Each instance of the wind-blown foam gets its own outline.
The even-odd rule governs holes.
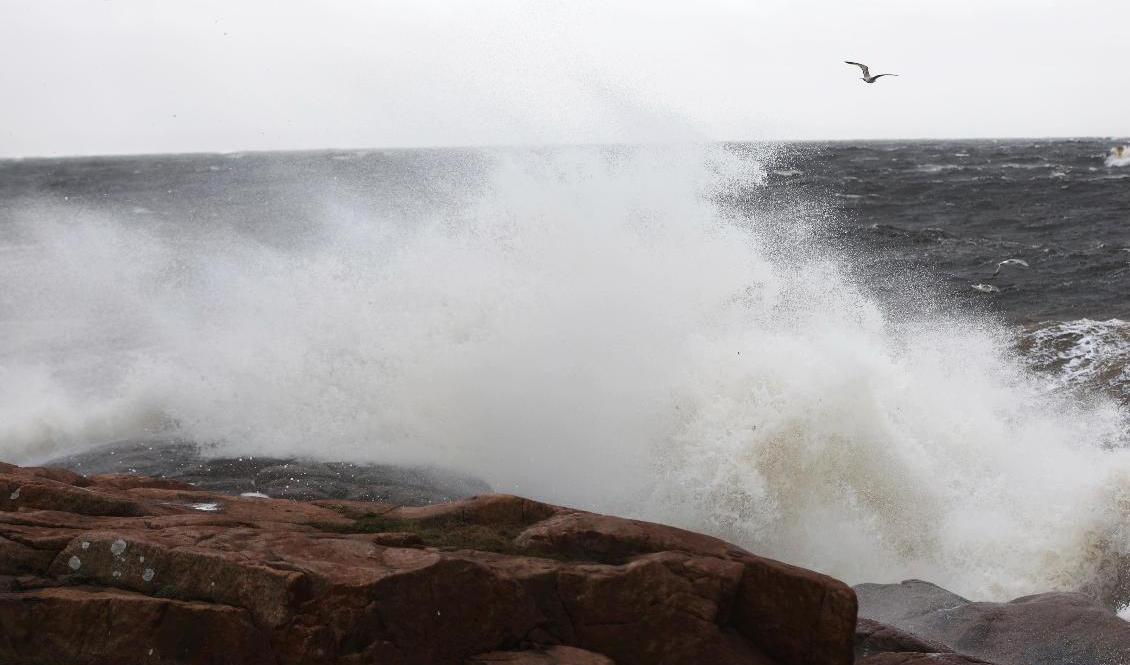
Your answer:
[[[501,490],[665,521],[715,533],[759,551],[858,582],[923,577],[970,596],[1002,598],[1030,591],[1083,586],[1121,550],[1128,466],[1121,444],[1120,413],[1113,403],[1076,404],[1052,394],[1011,355],[1009,336],[989,324],[884,311],[825,253],[814,251],[807,221],[766,218],[721,207],[716,196],[756,185],[761,170],[755,159],[719,150],[655,149],[495,153],[486,185],[418,219],[330,214],[312,240],[258,244],[235,232],[168,230],[40,206],[12,230],[0,275],[6,288],[0,299],[0,456],[19,463],[108,439],[168,431],[236,453],[304,454],[354,461],[433,462],[475,473]]]
[[[1071,389],[1087,392],[1099,391],[1116,397],[1125,403],[1130,403],[1130,323],[1117,319],[1102,321],[1081,319],[1046,324],[1028,331],[1022,336],[1021,343],[1026,361],[1033,367],[1050,373],[1054,380],[1051,387],[1055,389]]]
[[[1121,167],[1130,165],[1130,149],[1123,145],[1120,150],[1116,149],[1112,149],[1109,154],[1105,157],[1104,162],[1107,167]]]

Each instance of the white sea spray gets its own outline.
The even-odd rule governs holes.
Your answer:
[[[844,257],[814,247],[809,219],[726,212],[714,198],[758,186],[759,156],[686,146],[496,154],[484,186],[424,215],[375,217],[330,206],[318,232],[298,245],[260,243],[236,233],[173,233],[87,211],[29,208],[20,228],[25,243],[7,253],[1,272],[0,316],[8,331],[0,348],[0,458],[20,463],[83,444],[169,431],[233,454],[311,454],[334,460],[436,463],[478,475],[500,490],[717,533],[750,549],[857,582],[924,578],[973,598],[1000,598],[1087,583],[1103,561],[1121,555],[1130,474],[1118,407],[1110,401],[1079,402],[1053,391],[1013,356],[1009,334],[988,322],[884,309],[846,276]]]

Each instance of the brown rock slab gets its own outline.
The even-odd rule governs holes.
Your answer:
[[[388,517],[415,521],[423,523],[437,523],[441,524],[455,522],[465,524],[531,524],[548,518],[566,509],[552,506],[516,496],[503,494],[488,494],[452,502],[423,506],[412,506],[396,507],[386,513]]]
[[[615,665],[614,661],[604,655],[568,646],[556,646],[541,650],[509,651],[498,651],[478,655],[467,660],[465,665]]]
[[[188,483],[172,479],[158,478],[125,474],[105,474],[90,476],[88,480],[93,485],[97,487],[125,490],[143,488],[195,491],[200,489]]]
[[[37,549],[15,540],[0,536],[0,575],[45,574],[55,556],[54,552],[50,550]]]
[[[441,505],[409,507],[341,501],[306,502],[225,495],[188,489],[175,483],[121,476],[69,479],[0,466],[0,479],[13,484],[0,509],[0,621],[7,642],[0,642],[0,662],[150,662],[317,663],[415,665],[504,662],[645,665],[719,664],[748,665],[850,664],[856,601],[849,587],[821,575],[759,557],[712,538],[665,526],[586,513],[506,495],[485,495]],[[31,629],[40,623],[57,624],[38,637]]]
[[[621,560],[633,555],[665,551],[681,551],[712,556],[725,557],[738,553],[737,549],[717,539],[672,527],[663,527],[649,523],[580,512],[571,512],[554,516],[546,515],[546,519],[527,529],[517,538],[517,545],[531,551],[563,552],[612,560]]]
[[[146,514],[143,506],[137,502],[121,496],[94,490],[53,479],[44,475],[8,473],[0,475],[0,511],[34,510],[54,510],[86,515],[115,516],[138,516]]]
[[[577,645],[609,656],[619,663],[675,663],[706,662],[722,664],[771,662],[752,645],[725,630],[722,616],[741,581],[742,567],[740,563],[692,557],[672,552],[646,556],[621,566],[579,566],[562,571],[558,576],[558,593],[572,624]]]
[[[300,591],[301,574],[275,568],[253,555],[253,550],[270,547],[256,530],[204,527],[166,530],[156,532],[116,530],[79,533],[55,558],[49,571],[54,577],[75,576],[103,586],[124,588],[140,592],[203,600],[246,608],[261,625],[275,627],[285,622]],[[201,548],[198,543],[211,540],[215,543]]]
[[[72,471],[63,468],[47,467],[21,467],[10,465],[0,466],[0,473],[9,473],[16,476],[45,479],[80,487],[86,487],[92,483],[89,479]]]
[[[859,665],[994,665],[985,661],[952,652],[941,653],[900,652],[898,653],[882,653],[864,658],[855,662]]]
[[[267,635],[255,626],[245,610],[223,605],[156,598],[126,591],[84,588],[52,588],[23,593],[0,593],[0,662],[28,665],[89,665],[149,663],[260,665],[275,665],[277,661]]]
[[[854,636],[856,609],[856,597],[850,587],[834,579],[805,569],[747,554],[742,557],[745,569],[735,602],[735,625],[746,638],[783,662],[834,663],[851,663],[854,659]]]
[[[838,580],[807,570],[755,556],[717,539],[676,528],[632,520],[572,511],[549,518],[526,529],[516,540],[516,544],[532,552],[561,552],[613,561],[647,553],[663,551],[679,551],[741,562],[743,572],[733,600],[735,629],[768,654],[783,662],[849,663],[853,661],[856,602],[854,592]],[[794,626],[808,626],[798,633]]]

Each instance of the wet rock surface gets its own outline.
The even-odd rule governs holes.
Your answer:
[[[924,653],[929,654],[952,653],[952,649],[942,643],[926,640],[902,630],[869,619],[861,618],[857,621],[855,645],[857,660],[882,653]]]
[[[307,459],[248,456],[236,457],[210,457],[207,449],[190,442],[162,439],[144,441],[127,441],[112,443],[87,451],[50,460],[44,466],[65,469],[85,475],[106,474],[129,474],[180,481],[204,490],[229,494],[258,492],[273,497],[299,500],[338,499],[390,502],[405,505],[422,505],[458,499],[491,491],[489,486],[478,480],[431,467],[423,467],[323,462]]]
[[[867,657],[856,661],[860,665],[992,665],[991,663],[971,657],[953,653],[936,653],[904,652],[892,653],[888,652]]]
[[[869,653],[875,654],[884,637],[883,629],[899,632],[903,641],[908,633],[915,640],[938,643],[966,657],[978,658],[1002,665],[1094,665],[1102,663],[1130,663],[1130,624],[1090,597],[1079,593],[1047,593],[1023,597],[1005,603],[973,602],[927,582],[911,580],[896,584],[862,584],[855,587],[859,602],[860,627],[857,631],[857,649],[861,639],[870,640]],[[859,662],[885,663],[918,662],[913,660],[900,661],[887,654],[877,654]],[[895,651],[889,643],[882,650]],[[881,656],[889,660],[872,660]]]
[[[614,665],[614,661],[602,655],[587,651],[570,647],[558,646],[543,650],[531,650],[516,652],[494,652],[473,657],[467,661],[467,665]]]
[[[754,555],[721,541],[665,526],[587,513],[506,495],[485,495],[436,505],[412,506],[340,498],[309,502],[228,495],[195,488],[176,479],[112,475],[81,476],[67,471],[22,468],[0,464],[0,663],[374,663],[395,664],[498,663],[588,665],[852,663],[857,601],[851,588],[826,576]]]

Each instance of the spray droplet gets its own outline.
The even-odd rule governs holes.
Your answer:
[[[81,549],[86,550],[88,550],[90,546],[90,542],[88,541],[83,541],[81,544]]]
[[[110,551],[115,556],[119,556],[125,551],[127,547],[127,543],[122,539],[117,539],[111,546]]]
[[[10,495],[10,500],[16,500],[20,497],[21,488],[17,487],[17,489],[13,491]]]
[[[73,570],[77,571],[81,566],[81,560],[76,556],[72,556],[68,562],[68,566]]]
[[[142,578],[145,582],[149,582],[153,579],[155,575],[155,571],[151,568],[146,568],[143,573]]]

